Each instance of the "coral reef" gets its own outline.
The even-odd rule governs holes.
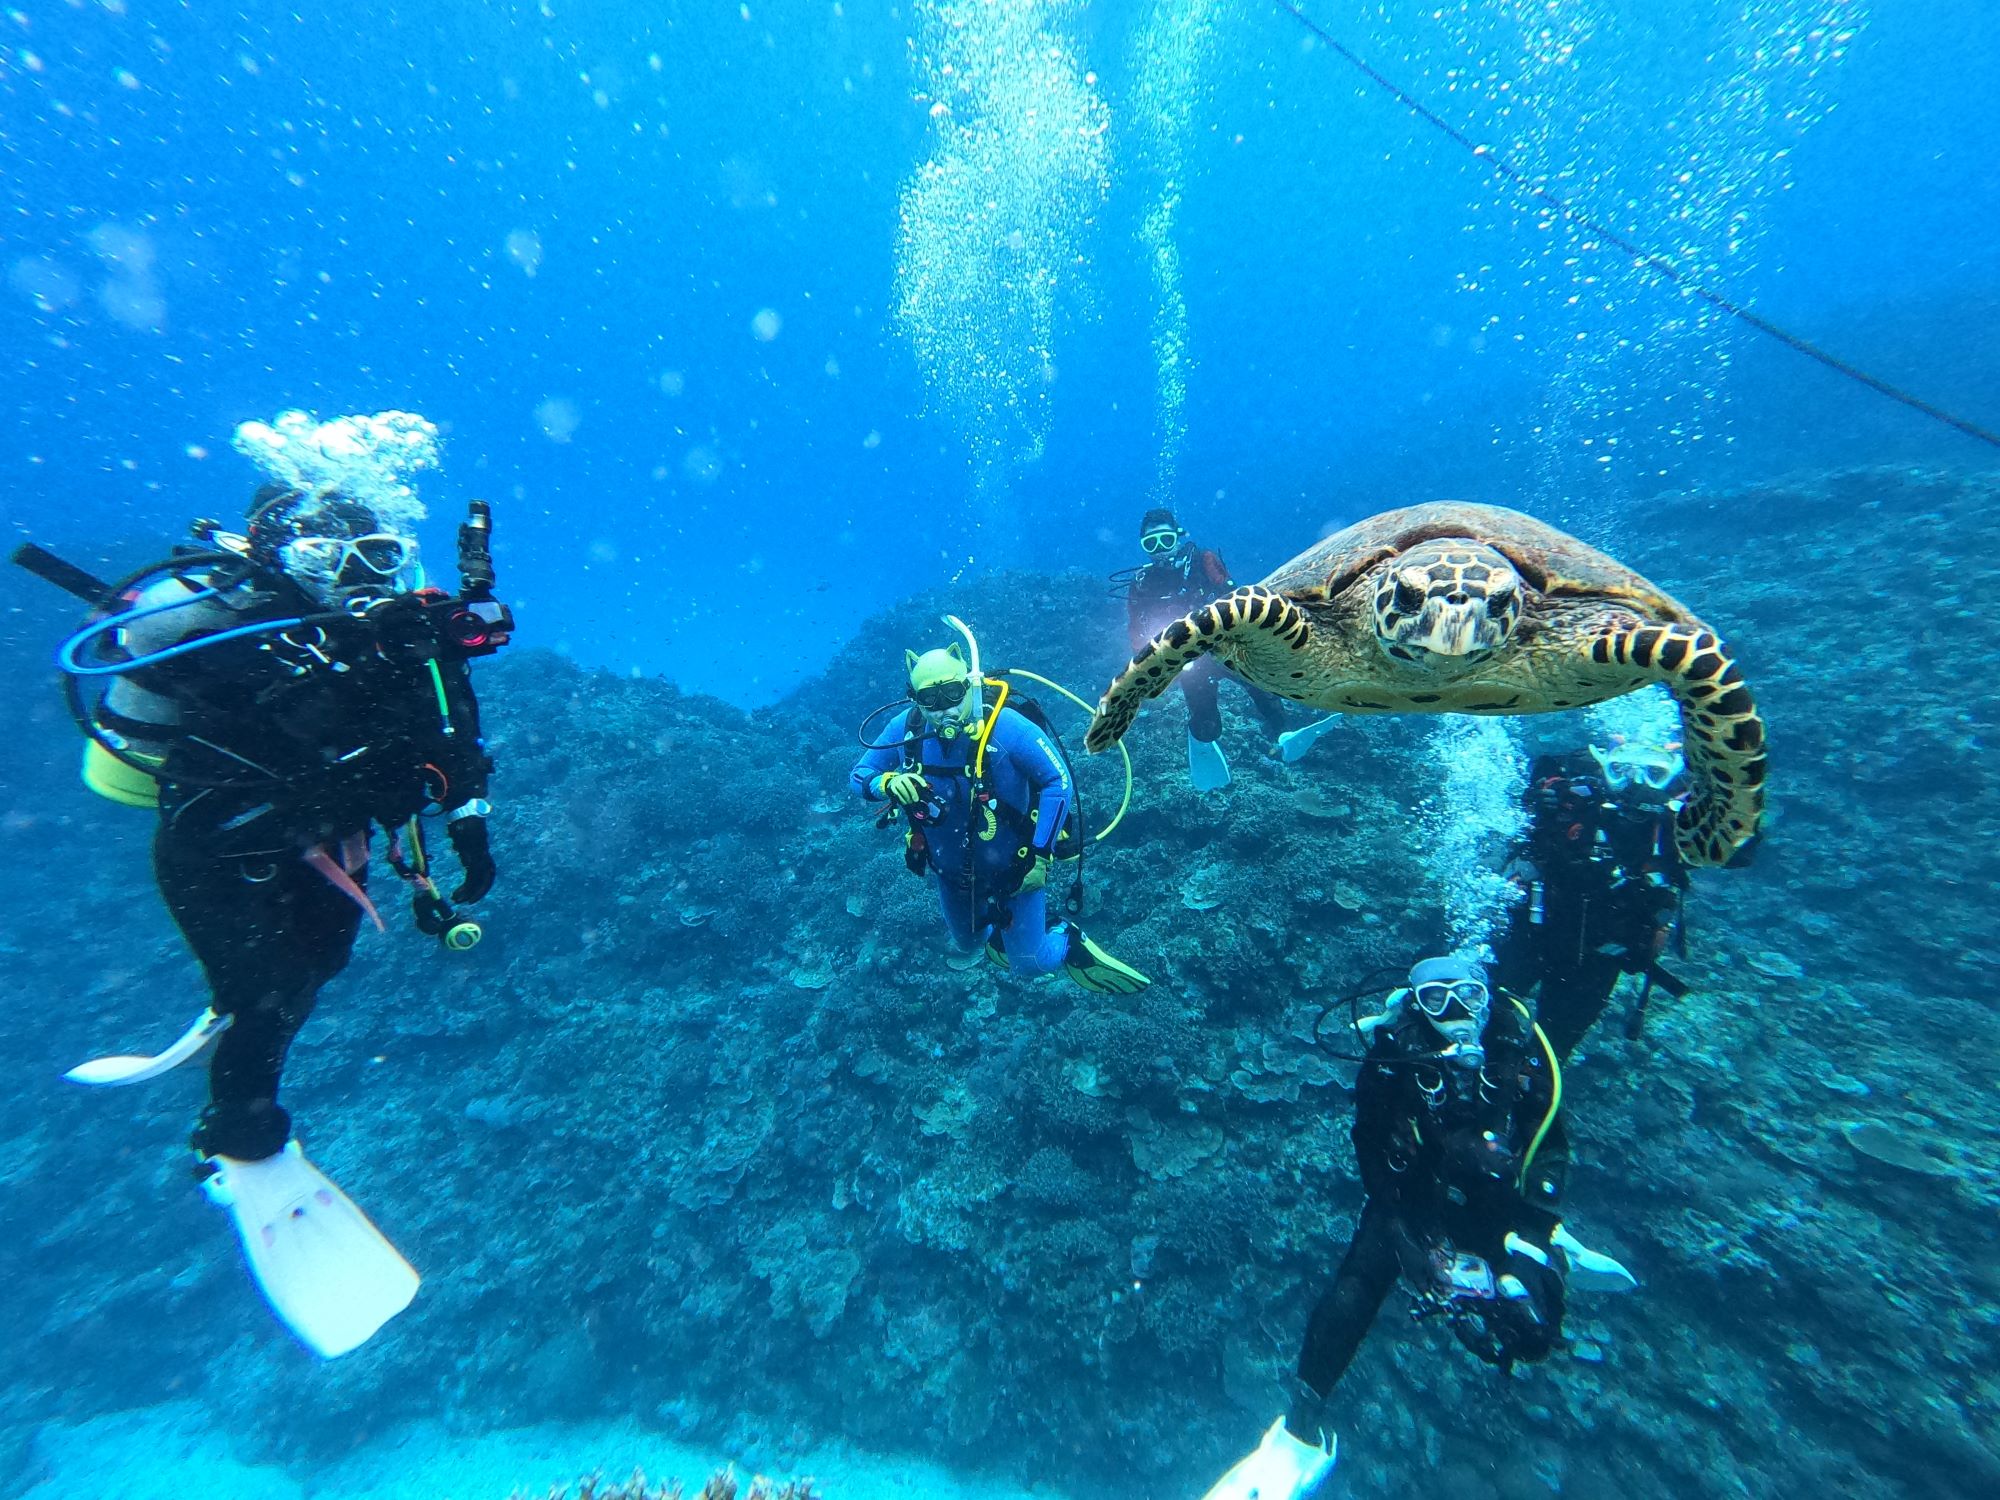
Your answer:
[[[760,1476],[751,1479],[746,1490],[731,1469],[714,1473],[691,1498],[679,1480],[650,1484],[641,1470],[625,1482],[608,1482],[600,1475],[584,1476],[572,1486],[554,1486],[543,1495],[518,1490],[510,1500],[573,1500],[606,1500],[818,1500],[818,1494],[810,1480],[775,1483]]]
[[[477,951],[455,956],[393,924],[326,993],[293,1054],[286,1095],[307,1146],[426,1273],[419,1301],[364,1351],[324,1366],[295,1350],[249,1288],[225,1223],[187,1184],[180,1149],[200,1096],[194,1068],[142,1088],[88,1096],[57,1081],[75,1060],[170,1035],[201,1007],[198,979],[149,887],[146,817],[92,801],[73,785],[71,731],[41,666],[68,613],[17,583],[0,670],[23,719],[0,745],[0,967],[16,1086],[0,1095],[8,1188],[0,1204],[15,1333],[0,1349],[0,1432],[182,1397],[230,1411],[233,1430],[298,1472],[401,1420],[432,1416],[468,1433],[542,1416],[628,1414],[782,1471],[821,1434],[1110,1496],[1198,1495],[1278,1410],[1307,1310],[1332,1273],[1359,1200],[1348,1143],[1343,994],[1442,940],[1447,923],[1415,815],[1437,788],[1427,723],[1354,720],[1295,766],[1265,758],[1242,698],[1224,687],[1234,785],[1209,798],[1187,793],[1179,702],[1154,707],[1131,738],[1139,784],[1126,824],[1085,862],[1084,916],[1094,936],[1158,980],[1130,1001],[949,965],[933,895],[843,789],[860,713],[897,691],[903,647],[938,644],[947,606],[971,619],[991,660],[1043,669],[1092,697],[1122,662],[1122,626],[1098,579],[1010,574],[916,599],[861,627],[815,683],[759,714],[523,650],[479,668],[497,759],[495,847],[503,870]],[[2000,957],[2000,701],[2000,484],[1963,476],[1867,470],[1736,496],[1661,500],[1628,558],[1730,635],[1772,726],[1772,826],[1750,869],[1699,875],[1689,905],[1688,998],[1655,1001],[1643,1037],[1624,1038],[1621,999],[1570,1067],[1573,1222],[1642,1276],[1637,1296],[1573,1306],[1574,1355],[1499,1384],[1437,1328],[1387,1310],[1339,1394],[1343,1484],[1352,1494],[1585,1495],[1970,1495],[2000,1491],[2000,1281],[1989,1241],[2000,1185],[1992,975]],[[1523,750],[1572,744],[1590,729],[1581,715],[1519,723]],[[1093,827],[1116,801],[1116,761],[1079,764]],[[1048,704],[1073,747],[1082,716]]]

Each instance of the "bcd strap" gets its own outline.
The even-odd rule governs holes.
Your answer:
[[[12,562],[45,581],[71,594],[94,608],[104,604],[110,595],[112,587],[86,570],[59,557],[36,544],[30,542],[19,545],[11,555]]]

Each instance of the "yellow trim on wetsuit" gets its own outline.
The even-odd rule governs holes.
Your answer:
[[[1549,1064],[1551,1072],[1551,1098],[1547,1111],[1528,1148],[1517,1176],[1517,1185],[1524,1183],[1533,1162],[1560,1109],[1562,1100],[1562,1077],[1560,1065],[1547,1036],[1526,1006],[1517,998],[1510,994],[1509,999],[1529,1022]]]

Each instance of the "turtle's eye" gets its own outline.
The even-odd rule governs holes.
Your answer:
[[[1398,611],[1405,613],[1415,613],[1421,609],[1427,595],[1428,579],[1420,574],[1414,580],[1409,572],[1397,574],[1393,595],[1393,602]]]

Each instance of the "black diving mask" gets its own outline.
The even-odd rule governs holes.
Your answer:
[[[970,678],[945,679],[911,691],[911,699],[919,709],[927,713],[940,714],[956,708],[964,702],[970,690]]]

